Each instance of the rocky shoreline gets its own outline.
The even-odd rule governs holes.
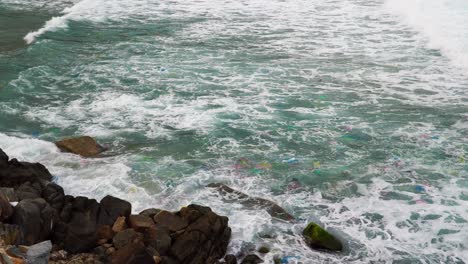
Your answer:
[[[100,202],[86,197],[66,195],[62,187],[52,181],[52,175],[42,164],[23,162],[10,158],[0,148],[0,263],[16,264],[25,263],[102,263],[125,264],[194,264],[237,263],[236,256],[226,254],[231,234],[228,217],[216,215],[209,207],[192,204],[173,212],[155,208],[146,209],[138,214],[132,214],[132,205],[127,201],[111,196],[106,196]],[[294,217],[273,202],[260,198],[252,198],[221,184],[212,184],[207,187],[217,188],[222,194],[236,194],[245,206],[257,206],[262,207],[275,218],[293,222]],[[305,242],[313,248],[337,251],[342,250],[341,242],[317,225],[311,222],[304,231]],[[263,263],[258,256],[251,254],[243,258],[242,264]],[[92,139],[86,138],[96,153],[105,149],[96,146]],[[70,151],[70,147],[58,144],[62,150]],[[78,144],[82,147],[84,142],[78,139]],[[264,248],[260,250],[267,253],[269,248]],[[89,151],[86,156],[92,156]]]

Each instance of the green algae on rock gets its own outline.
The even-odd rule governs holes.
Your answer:
[[[343,247],[341,242],[328,232],[318,225],[312,222],[307,225],[307,227],[303,230],[303,235],[308,246],[315,249],[326,249],[334,251],[341,251]]]

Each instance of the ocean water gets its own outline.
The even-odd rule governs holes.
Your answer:
[[[468,3],[464,0],[210,0],[94,0],[52,1],[0,0],[0,145],[11,157],[44,163],[69,194],[101,198],[108,193],[133,202],[135,212],[150,207],[174,210],[190,203],[199,203],[229,217],[233,233],[229,253],[247,252],[261,245],[269,245],[271,252],[261,257],[270,264],[275,256],[294,263],[468,263]],[[300,220],[293,224],[272,219],[265,211],[246,208],[233,201],[225,201],[214,191],[204,186],[212,182],[222,182],[247,194],[275,201]],[[345,253],[335,254],[311,250],[302,242],[301,231],[308,221],[319,222],[346,242]],[[59,152],[51,142],[65,137],[89,134],[112,149],[101,158],[89,159]]]

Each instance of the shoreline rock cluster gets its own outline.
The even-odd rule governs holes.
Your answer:
[[[192,204],[182,208],[176,212],[153,208],[147,209],[137,214],[132,214],[132,205],[126,201],[109,195],[98,201],[86,197],[66,195],[62,187],[52,182],[52,176],[42,164],[37,163],[21,162],[16,159],[10,159],[0,148],[0,264],[45,263],[61,264],[100,263],[127,264],[237,264],[237,258],[233,255],[226,255],[231,233],[227,217],[217,215],[208,207]],[[238,202],[247,208],[265,210],[274,218],[288,222],[298,222],[294,217],[274,202],[258,197],[251,197],[244,193],[235,190],[221,183],[210,183],[207,187],[217,189],[225,202]],[[314,249],[330,251],[343,251],[342,243],[331,234],[315,223],[309,223],[302,234],[307,245]],[[94,157],[106,149],[90,137],[80,137],[55,142],[62,151],[78,154],[84,157]],[[240,254],[244,256],[241,264],[264,263],[256,254]],[[263,255],[269,252],[269,247],[262,247],[257,251]],[[284,263],[279,259],[275,259],[275,263]]]
[[[21,162],[15,159],[10,159],[0,148],[0,263],[109,263],[118,264],[129,263],[140,264],[153,263],[184,264],[215,263],[225,256],[231,233],[227,217],[217,215],[208,207],[193,204],[182,208],[177,213],[158,209],[147,209],[136,215],[132,214],[131,203],[109,195],[98,201],[85,197],[65,195],[63,188],[52,182],[52,176],[44,166],[38,163]]]

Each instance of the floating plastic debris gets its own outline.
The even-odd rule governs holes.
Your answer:
[[[281,263],[284,264],[288,264],[293,263],[289,261],[296,259],[297,260],[301,259],[300,258],[299,256],[283,256],[285,257],[281,258]]]
[[[137,192],[137,188],[133,186],[129,188],[128,192],[131,193],[136,193]]]
[[[458,161],[460,163],[464,163],[465,161],[465,159],[463,155],[460,155]]]
[[[39,137],[40,133],[41,132],[35,131],[34,130],[31,134],[32,136],[36,138]]]
[[[420,185],[416,185],[415,187],[415,191],[418,192],[425,192],[426,190],[424,186]]]
[[[235,165],[235,168],[236,170],[241,169],[248,169],[253,167],[252,163],[246,158],[242,158],[238,159]]]
[[[288,159],[282,160],[283,163],[294,164],[298,164],[299,162],[300,161],[295,158],[292,158]]]
[[[314,169],[318,169],[322,166],[321,165],[319,161],[315,161],[317,162],[313,162],[313,165]]]
[[[263,161],[256,165],[256,168],[260,169],[264,169],[268,170],[272,168],[272,164],[268,163],[270,162]]]
[[[293,178],[289,184],[287,186],[287,190],[289,191],[296,190],[302,188],[302,185],[298,179],[294,178]]]
[[[51,133],[56,135],[60,133],[61,131],[61,129],[60,128],[54,127],[55,128],[51,128],[50,131]]]

